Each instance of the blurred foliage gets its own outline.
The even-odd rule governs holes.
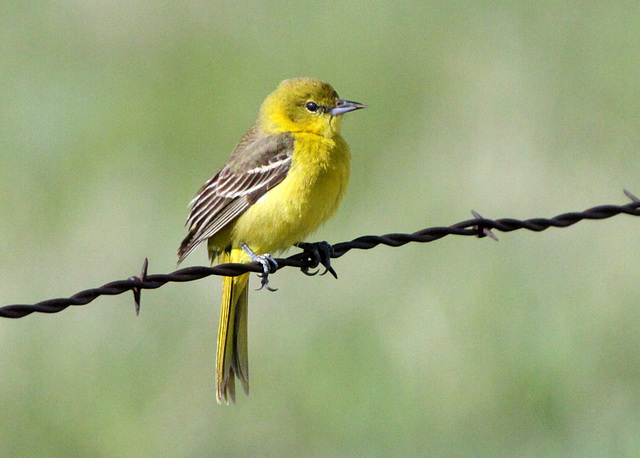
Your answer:
[[[350,191],[338,214],[316,236],[334,243],[368,233],[406,232],[469,218],[471,208],[490,218],[549,216],[594,205],[625,202],[623,187],[639,194],[640,96],[640,4],[593,2],[205,2],[16,2],[5,2],[0,17],[0,161],[0,302],[27,303],[74,292],[137,273],[145,255],[152,273],[172,270],[191,196],[227,158],[234,145],[255,118],[262,99],[284,78],[309,75],[331,82],[342,96],[370,106],[347,119],[343,131],[354,152]],[[0,370],[2,374],[0,438],[4,456],[378,456],[635,456],[640,451],[640,288],[635,270],[640,253],[637,219],[621,217],[548,232],[502,234],[501,241],[449,238],[435,243],[351,253],[334,264],[341,278],[307,278],[288,268],[271,279],[278,293],[252,292],[249,323],[252,394],[232,407],[215,405],[214,364],[220,287],[218,278],[143,293],[142,315],[135,319],[131,295],[99,299],[95,304],[57,314],[0,321]],[[193,265],[207,262],[204,248],[188,259]]]

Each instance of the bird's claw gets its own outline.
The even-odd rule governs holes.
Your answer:
[[[337,279],[337,274],[331,265],[331,259],[333,252],[333,247],[326,240],[321,242],[308,243],[302,242],[295,245],[302,249],[303,249],[305,253],[309,254],[312,260],[315,261],[315,265],[322,264],[325,268],[324,272],[320,273],[324,276],[327,272],[331,273],[333,277]],[[320,270],[310,271],[308,266],[301,269],[304,274],[310,276],[315,276]]]
[[[273,288],[269,286],[268,276],[271,271],[275,271],[278,267],[277,263],[273,257],[269,254],[265,254],[258,257],[261,259],[254,259],[254,261],[260,262],[263,267],[263,273],[258,275],[261,280],[261,286],[257,290],[264,288],[271,292],[277,291],[277,288]]]
[[[261,279],[261,286],[256,290],[260,290],[264,288],[272,292],[277,291],[277,288],[270,287],[268,277],[270,273],[274,272],[278,269],[278,265],[274,258],[270,254],[266,253],[262,255],[259,255],[249,248],[246,244],[242,243],[241,247],[250,258],[252,262],[259,262],[262,266],[263,272],[257,276]]]
[[[314,276],[318,274],[319,273],[319,269],[313,270],[315,271],[310,271],[310,267],[304,267],[300,269],[305,275],[310,276]]]

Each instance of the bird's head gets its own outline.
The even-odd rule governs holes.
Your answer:
[[[277,89],[268,96],[261,107],[259,122],[260,128],[267,133],[298,132],[312,133],[330,138],[339,133],[342,119],[341,115],[350,111],[365,108],[365,105],[341,99],[331,85],[311,78],[297,78],[282,81]]]

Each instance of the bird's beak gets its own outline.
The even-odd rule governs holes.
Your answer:
[[[341,115],[345,113],[359,109],[366,108],[366,105],[357,102],[349,101],[341,99],[338,99],[336,106],[331,110],[331,115],[336,116]]]

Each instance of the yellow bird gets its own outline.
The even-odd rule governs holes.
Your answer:
[[[245,134],[235,148],[228,163],[202,186],[192,201],[187,224],[189,231],[178,251],[179,263],[202,242],[208,239],[208,250],[211,261],[242,263],[257,261],[263,264],[262,285],[269,289],[267,277],[273,260],[268,253],[280,252],[303,241],[335,212],[346,190],[350,172],[350,150],[340,133],[342,114],[362,108],[366,105],[341,99],[331,85],[314,79],[298,78],[283,81],[263,102],[257,121]],[[247,396],[249,391],[249,380],[247,346],[247,325],[248,273],[235,277],[223,277],[223,291],[217,348],[216,369],[217,403],[235,401],[235,380],[237,376]],[[322,262],[330,270],[327,254]]]

